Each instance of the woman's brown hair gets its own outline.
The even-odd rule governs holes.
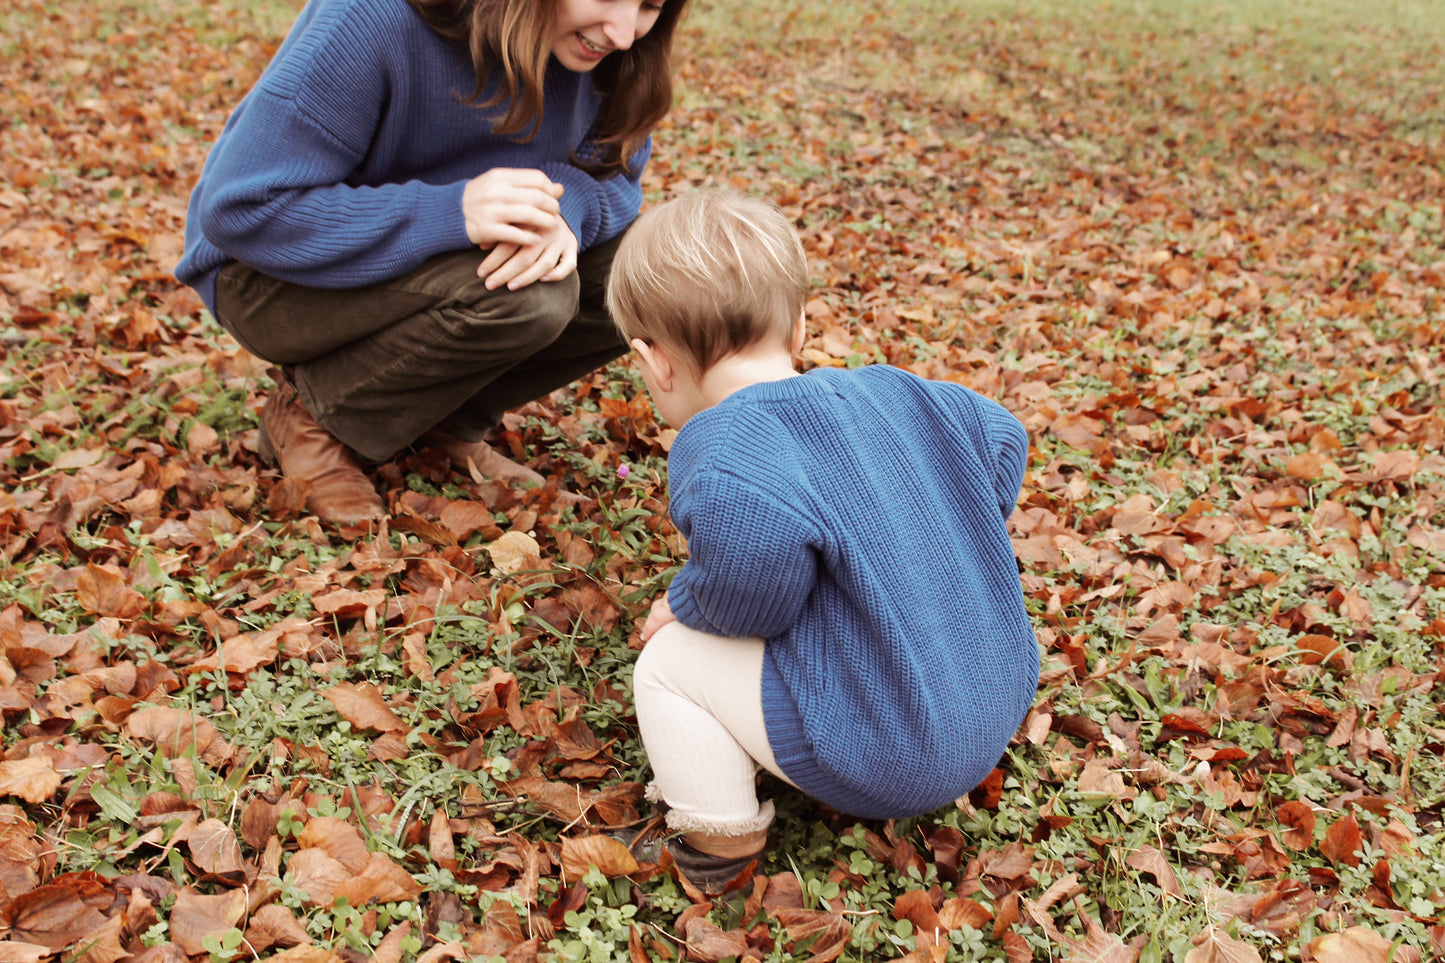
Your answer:
[[[435,32],[468,46],[478,82],[469,99],[485,108],[505,104],[508,110],[494,128],[499,134],[517,134],[524,143],[534,135],[543,113],[543,84],[551,52],[551,37],[555,16],[555,0],[408,0]],[[688,0],[666,0],[652,28],[627,50],[610,53],[591,74],[603,104],[591,130],[591,142],[597,147],[597,156],[573,156],[579,167],[597,175],[624,169],[672,104],[671,46],[676,29]],[[501,71],[496,92],[485,101],[478,102],[494,70]]]

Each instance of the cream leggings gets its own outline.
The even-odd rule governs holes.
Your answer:
[[[765,642],[760,638],[734,639],[715,636],[672,622],[659,629],[645,645],[634,670],[634,701],[643,741],[655,775],[648,797],[668,804],[667,824],[673,831],[709,833],[726,836],[743,835],[767,828],[774,815],[771,801],[759,805],[754,780],[759,764],[782,779],[768,741],[761,702],[761,679]]]

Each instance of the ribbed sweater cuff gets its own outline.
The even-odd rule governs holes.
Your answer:
[[[426,246],[421,252],[425,258],[449,251],[465,250],[473,245],[468,237],[462,203],[466,182],[453,183],[418,192],[417,209],[417,224],[422,232],[418,239]]]
[[[679,579],[675,579],[667,593],[668,604],[677,620],[688,627],[696,630],[713,634],[720,634],[704,616],[694,596]]]
[[[565,188],[559,203],[562,216],[577,239],[580,252],[588,249],[599,241],[598,234],[601,224],[601,206],[596,194],[596,185],[590,175],[570,165],[548,164],[543,169],[546,174]]]

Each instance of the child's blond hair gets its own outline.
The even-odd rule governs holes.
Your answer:
[[[807,260],[794,226],[774,203],[727,190],[702,190],[665,202],[643,213],[621,241],[610,270],[607,299],[609,310],[624,340],[661,344],[700,374],[725,357],[770,339],[789,348],[809,289]]]

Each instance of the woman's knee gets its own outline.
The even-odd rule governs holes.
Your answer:
[[[499,326],[509,327],[515,335],[542,347],[557,339],[577,315],[579,304],[579,285],[575,275],[557,282],[536,282],[513,292],[505,289],[487,291],[481,280],[457,293],[453,308],[447,312],[458,326],[460,335],[492,339],[497,335]]]

